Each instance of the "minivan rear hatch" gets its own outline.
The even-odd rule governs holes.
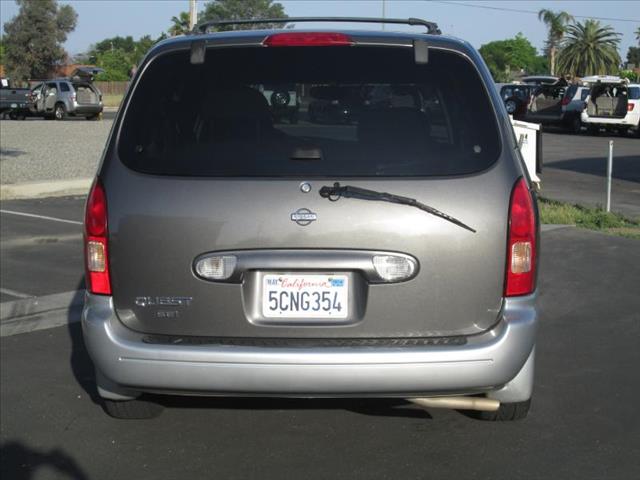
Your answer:
[[[115,307],[122,322],[134,330],[156,334],[216,337],[344,338],[453,337],[481,332],[496,323],[502,306],[509,197],[518,173],[504,150],[497,115],[482,76],[466,55],[444,48],[431,48],[426,63],[417,61],[410,45],[358,45],[357,41],[339,46],[279,46],[247,45],[207,49],[204,63],[192,64],[190,48],[171,50],[155,56],[142,70],[126,105],[100,175],[108,198],[110,267]],[[312,122],[307,107],[315,99],[340,104],[346,97],[353,112],[349,123]],[[266,85],[272,92],[297,92],[300,108],[297,125],[276,115],[263,94]],[[436,209],[445,216],[392,199],[340,194],[342,186],[397,195]],[[449,215],[470,228],[460,226],[445,217]]]

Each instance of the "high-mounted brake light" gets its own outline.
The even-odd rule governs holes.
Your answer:
[[[86,282],[88,291],[93,294],[111,295],[111,285],[109,273],[108,250],[107,205],[105,192],[100,181],[96,180],[91,190],[86,204],[85,221],[85,256]]]
[[[352,38],[345,34],[333,32],[286,32],[270,35],[264,40],[263,45],[271,47],[306,46],[350,46],[354,44]]]
[[[536,266],[536,256],[537,250],[536,239],[537,233],[534,207],[532,197],[525,179],[520,178],[516,183],[512,191],[509,212],[509,224],[507,261],[506,270],[505,292],[506,297],[526,295],[531,293],[535,290]]]

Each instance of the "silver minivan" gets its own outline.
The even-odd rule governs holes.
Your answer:
[[[335,29],[206,32],[217,23],[202,24],[197,34],[169,39],[154,46],[140,66],[115,121],[86,207],[85,238],[87,292],[82,320],[85,343],[95,366],[97,388],[108,414],[120,418],[152,417],[162,410],[162,394],[226,396],[329,397],[401,397],[426,407],[466,409],[487,420],[515,420],[527,416],[532,395],[537,317],[535,304],[540,232],[536,200],[504,106],[481,57],[467,42],[441,35],[436,25],[428,21],[385,19],[386,23],[406,23],[428,29],[426,33]],[[360,92],[353,119],[344,123],[311,122],[307,108],[315,99],[338,102],[354,91]],[[300,93],[297,125],[275,115],[262,91],[280,86]],[[309,19],[287,19],[295,25]]]

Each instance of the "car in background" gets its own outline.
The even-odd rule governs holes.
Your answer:
[[[610,130],[615,129],[622,133],[633,132],[636,136],[640,136],[640,84],[630,84],[628,80],[615,76],[592,76],[582,78],[583,82],[591,87],[590,93],[585,102],[585,107],[581,114],[581,121],[591,133],[596,133],[602,128]]]
[[[93,83],[93,77],[103,69],[82,67],[78,69],[68,78],[61,78],[46,81],[33,87],[31,91],[32,103],[31,114],[50,119],[62,120],[68,116],[83,117],[89,120],[98,119],[103,110],[102,93]]]
[[[535,85],[530,77],[524,77],[530,79],[528,84],[516,84],[504,85],[501,89],[501,96],[509,113],[513,111],[514,118],[527,122],[545,125],[553,125],[561,127],[575,133],[580,133],[582,126],[580,114],[584,106],[584,100],[588,94],[588,87],[577,85],[570,85],[563,79],[558,79],[553,83],[540,82],[540,77],[532,77],[539,81]],[[541,77],[549,80],[556,77]]]
[[[10,87],[9,79],[3,77],[0,81],[0,115],[7,116],[13,120],[26,118],[30,111],[31,96],[29,88],[14,88]]]

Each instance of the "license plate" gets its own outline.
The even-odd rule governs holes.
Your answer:
[[[346,318],[348,313],[348,275],[318,274],[266,274],[263,278],[263,294],[262,307],[264,318]]]

